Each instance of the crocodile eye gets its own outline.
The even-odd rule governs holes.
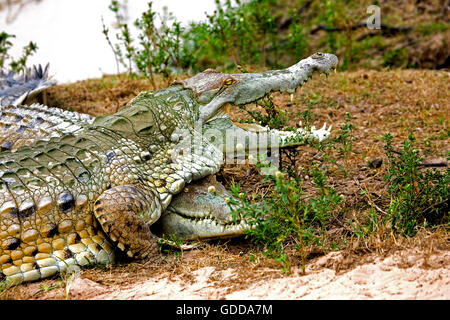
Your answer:
[[[230,78],[228,78],[224,80],[223,84],[226,86],[232,85],[234,83],[234,79]]]

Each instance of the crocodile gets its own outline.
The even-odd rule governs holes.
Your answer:
[[[287,69],[257,73],[226,75],[209,69],[187,80],[176,82],[166,89],[141,93],[115,114],[95,118],[81,115],[71,123],[69,114],[62,117],[62,125],[27,146],[22,146],[13,151],[11,140],[0,155],[1,190],[0,195],[0,275],[15,284],[25,281],[38,280],[66,270],[71,265],[85,265],[97,263],[112,263],[117,249],[134,258],[158,259],[159,255],[156,239],[149,228],[169,207],[171,201],[188,183],[215,174],[222,164],[223,152],[212,143],[204,139],[196,127],[196,122],[203,124],[225,119],[220,116],[225,105],[242,105],[253,102],[274,91],[293,91],[310,77],[314,71],[326,73],[337,65],[337,58],[330,54],[317,53]],[[36,116],[30,124],[29,117],[18,114],[11,122],[25,122],[15,130],[29,131],[43,123],[43,117]],[[181,141],[191,147],[194,152],[178,153],[177,147]],[[1,120],[13,114],[2,110]],[[183,136],[178,132],[184,130]]]
[[[177,194],[156,225],[151,227],[161,236],[175,235],[178,239],[187,240],[198,240],[213,239],[238,236],[243,234],[248,227],[248,223],[240,219],[233,219],[229,205],[224,201],[232,195],[219,183],[214,179],[203,179],[190,187],[184,189],[183,193]],[[2,151],[9,150],[14,151],[22,145],[32,145],[35,141],[43,140],[74,132],[82,126],[93,122],[94,118],[89,115],[36,104],[28,106],[6,106],[1,108],[3,116],[0,122],[0,143]],[[301,144],[303,139],[316,139],[320,141],[328,137],[332,126],[316,130],[314,125],[309,132],[299,128],[294,132],[290,131],[286,132],[273,130],[254,124],[234,124],[229,118],[227,112],[208,122],[202,128],[204,134],[210,131],[218,131],[224,140],[228,139],[234,141],[231,146],[225,143],[223,147],[223,153],[232,153],[237,141],[244,142],[246,153],[256,152],[249,143],[251,139],[258,141],[260,133],[268,133],[280,138],[278,148]],[[212,195],[207,189],[213,185],[215,191]],[[218,147],[222,148],[216,141],[212,142]],[[269,144],[272,139],[268,139]]]

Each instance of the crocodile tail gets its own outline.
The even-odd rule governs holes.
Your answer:
[[[0,106],[17,105],[29,103],[37,94],[56,83],[56,82],[50,79],[49,74],[49,63],[43,68],[42,65],[35,65],[31,68],[27,68],[24,72],[17,73],[13,71],[8,71],[0,70]]]

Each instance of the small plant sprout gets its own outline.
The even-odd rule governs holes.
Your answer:
[[[276,178],[281,179],[285,176],[284,175],[281,171],[277,171],[275,174]]]

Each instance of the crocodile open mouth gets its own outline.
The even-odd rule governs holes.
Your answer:
[[[212,121],[219,119],[225,118],[229,118],[230,114],[231,105],[227,103],[217,110],[212,117],[205,121],[205,123],[209,123]]]
[[[231,108],[239,105],[241,108],[245,108],[253,103],[260,101],[269,95],[273,93],[279,93],[283,94],[288,93],[290,96],[291,103],[293,100],[294,95],[298,88],[302,87],[305,84],[313,77],[313,72],[299,82],[297,84],[294,88],[289,88],[283,89],[283,88],[271,90],[261,97],[259,97],[252,101],[248,101],[247,103],[239,104],[225,103],[212,113],[212,115],[203,122],[207,123],[214,120],[227,117],[231,115],[230,112]],[[329,70],[324,70],[323,72],[318,72],[321,74],[325,74],[328,78]],[[336,71],[337,64],[332,66],[330,70]]]
[[[285,69],[264,71],[265,72],[225,74],[212,69],[208,69],[190,78],[176,81],[174,83],[192,91],[193,94],[200,106],[199,120],[204,123],[221,115],[224,110],[224,106],[228,104],[232,106],[243,106],[263,98],[270,93],[277,92],[294,94],[296,90],[309,80],[315,72],[327,74],[332,70],[337,68],[338,62],[338,58],[332,54],[318,52]]]

